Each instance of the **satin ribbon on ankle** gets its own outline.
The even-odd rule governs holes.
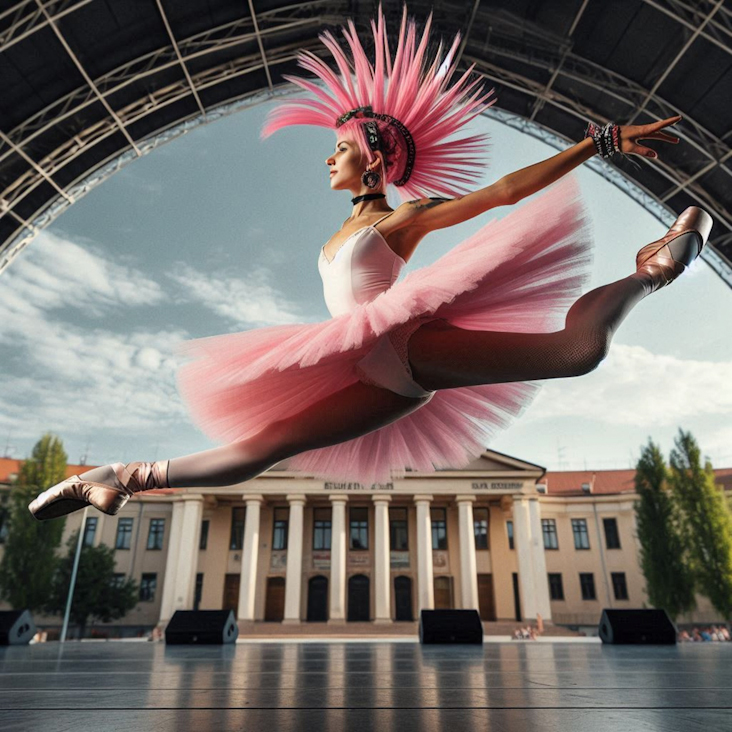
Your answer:
[[[169,461],[142,462],[132,463],[125,466],[118,477],[120,482],[130,494],[137,492],[160,488],[168,488],[167,472]]]

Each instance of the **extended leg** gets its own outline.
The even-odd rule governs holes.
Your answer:
[[[90,504],[107,514],[115,515],[133,493],[157,488],[173,487],[226,486],[249,480],[286,458],[307,450],[325,447],[361,436],[393,422],[421,407],[427,399],[408,397],[359,381],[315,403],[289,418],[268,424],[254,437],[221,447],[169,460],[123,464],[117,463],[93,469],[67,479],[44,491],[27,506],[37,520],[48,520],[79,510]]]
[[[403,396],[379,387],[356,382],[283,421],[272,423],[252,438],[225,446],[173,459],[169,462],[168,477],[170,487],[219,486],[235,484],[251,479],[286,458],[307,450],[325,447],[352,439],[382,427],[410,413],[421,406],[424,400]]]
[[[409,358],[415,380],[426,389],[431,390],[486,384],[578,376],[594,369],[606,357],[613,334],[630,311],[647,294],[646,277],[637,273],[588,292],[575,302],[568,312],[563,330],[550,333],[529,333],[470,331],[434,321],[423,326],[412,336],[409,345]]]
[[[636,273],[622,279],[595,289],[578,299],[568,312],[563,330],[552,333],[522,333],[469,331],[436,321],[425,324],[413,334],[409,357],[415,381],[425,389],[434,390],[465,386],[566,377],[585,374],[597,367],[606,356],[614,333],[632,308],[647,295],[675,280],[701,252],[709,236],[712,225],[711,215],[692,205],[679,216],[664,237],[643,247],[636,256]]]

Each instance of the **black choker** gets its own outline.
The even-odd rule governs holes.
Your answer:
[[[369,200],[381,198],[386,198],[385,194],[381,193],[372,193],[368,194],[365,194],[357,196],[351,199],[352,205],[365,200]]]

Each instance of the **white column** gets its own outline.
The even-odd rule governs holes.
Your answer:
[[[375,596],[375,623],[392,623],[391,616],[390,589],[390,548],[388,507],[392,497],[378,495],[373,498],[375,509],[375,565],[374,574]]]
[[[305,496],[299,495],[288,495],[289,507],[286,577],[284,623],[295,624],[300,623],[300,613],[302,574],[303,535],[303,523]]]
[[[246,502],[245,520],[238,605],[238,620],[251,621],[255,620],[255,601],[257,578],[258,552],[260,541],[260,529],[261,507],[264,499],[262,495],[244,494],[243,498]]]
[[[173,597],[172,613],[178,610],[192,610],[193,606],[198,555],[200,539],[201,522],[203,503],[203,495],[187,494],[183,496],[183,510],[180,541]]]
[[[461,574],[461,593],[463,609],[479,609],[478,598],[476,553],[474,532],[473,509],[474,496],[456,496],[459,513],[459,531]]]
[[[159,621],[159,625],[167,625],[173,614],[173,602],[180,549],[184,503],[182,497],[173,503],[167,556],[165,567],[165,574]],[[143,520],[140,514],[138,521]],[[142,530],[139,535],[142,536]]]
[[[329,622],[343,622],[346,618],[346,561],[347,557],[346,532],[346,503],[349,497],[341,495],[330,496],[332,507],[331,561],[330,578],[330,603]]]
[[[522,609],[522,619],[527,620],[535,619],[537,610],[535,580],[532,558],[531,541],[531,530],[529,518],[528,499],[521,495],[515,495],[513,499],[514,538],[518,561],[520,590]]]
[[[432,500],[432,495],[414,495],[417,512],[417,550],[418,572],[418,614],[423,609],[434,609],[434,597],[432,553],[430,504]]]
[[[532,497],[529,501],[529,519],[532,539],[531,543],[532,555],[532,562],[534,570],[536,594],[536,609],[541,615],[543,621],[551,621],[551,611],[548,578],[546,567],[546,560],[541,523],[540,504],[538,498]]]

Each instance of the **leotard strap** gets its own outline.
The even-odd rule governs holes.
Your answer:
[[[384,216],[371,225],[373,227],[375,226],[386,218],[393,214],[396,210],[395,208],[395,210],[388,213]]]

